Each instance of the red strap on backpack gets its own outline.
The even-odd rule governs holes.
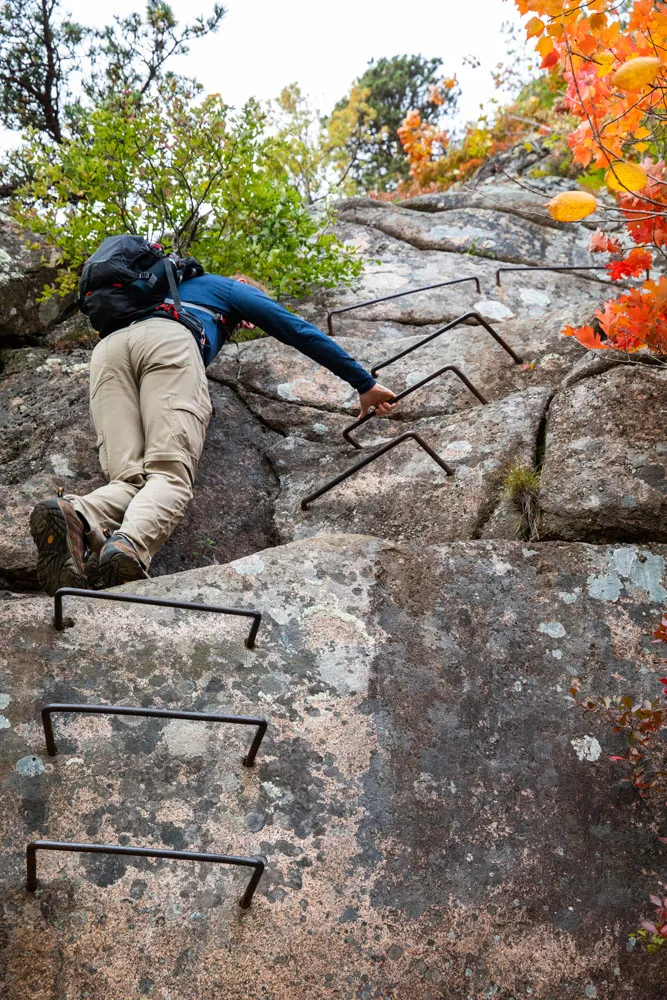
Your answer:
[[[167,314],[169,318],[179,321],[179,314],[176,307],[172,304],[163,303],[155,307],[155,312],[163,312]]]

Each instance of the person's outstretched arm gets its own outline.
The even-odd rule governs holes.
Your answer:
[[[322,365],[356,389],[360,397],[361,416],[365,416],[370,407],[374,407],[377,415],[386,416],[395,408],[389,401],[395,396],[390,390],[377,383],[371,374],[367,371],[333,340],[313,325],[287,310],[258,289],[236,280],[230,296],[230,305],[240,317],[259,327],[268,334]]]

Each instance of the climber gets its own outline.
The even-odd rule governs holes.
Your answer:
[[[193,494],[193,484],[211,412],[205,369],[237,327],[257,325],[267,334],[295,348],[350,384],[359,394],[360,416],[373,407],[379,416],[387,416],[394,408],[392,392],[380,384],[334,341],[310,323],[286,310],[242,275],[236,279],[201,273],[182,284],[179,303],[206,333],[198,343],[191,328],[176,320],[173,295],[153,309],[163,310],[104,335],[92,353],[90,365],[90,409],[101,467],[109,483],[84,496],[67,495],[39,502],[31,512],[30,530],[38,550],[38,576],[41,588],[51,595],[61,586],[86,587],[86,553],[98,553],[97,587],[105,588],[147,577],[152,558],[174,530]]]

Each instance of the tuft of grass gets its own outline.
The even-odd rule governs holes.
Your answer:
[[[512,502],[526,519],[530,540],[538,540],[538,496],[540,484],[540,470],[515,460],[508,468],[503,483],[505,492]]]
[[[509,467],[504,478],[504,487],[507,494],[515,503],[520,504],[527,494],[533,495],[539,490],[540,480],[540,472],[531,466],[525,465],[518,461],[514,461]]]

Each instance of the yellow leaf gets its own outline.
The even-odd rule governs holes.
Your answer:
[[[634,130],[634,135],[636,139],[644,139],[652,134],[652,130],[645,126],[641,126]]]
[[[620,192],[629,191],[638,191],[645,187],[648,180],[647,174],[643,168],[637,164],[625,161],[616,161],[605,174],[605,181],[608,187],[612,190]]]
[[[527,22],[526,26],[527,38],[537,36],[542,34],[545,26],[543,21],[537,17],[533,17]]]
[[[628,91],[639,90],[653,82],[659,73],[662,65],[661,60],[656,57],[638,57],[626,61],[615,73],[611,81],[619,90]]]
[[[605,53],[598,55],[596,60],[599,65],[596,73],[597,77],[605,77],[611,70],[616,57],[611,53]]]
[[[634,147],[638,152],[642,152],[649,148],[649,143],[644,142],[640,142],[634,143]]]
[[[591,194],[581,191],[567,191],[555,196],[547,205],[550,214],[556,221],[567,222],[573,222],[584,218],[593,213],[597,207],[596,199]]]
[[[544,58],[555,49],[554,42],[550,37],[544,36],[537,42],[536,48],[540,55]]]
[[[548,35],[553,38],[560,38],[564,32],[564,28],[562,23],[558,22],[553,22],[548,25],[547,31]]]

